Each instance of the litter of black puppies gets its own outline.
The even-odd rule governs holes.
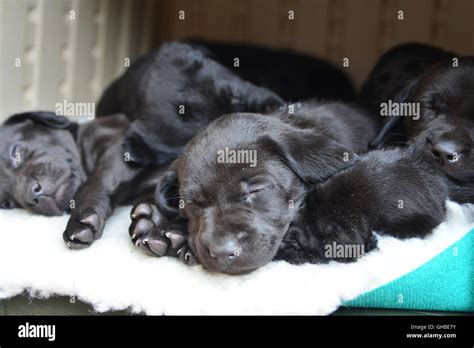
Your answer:
[[[59,215],[66,211],[72,212],[63,237],[70,249],[89,247],[102,233],[107,219],[117,204],[134,204],[130,233],[133,243],[150,255],[178,257],[187,264],[202,263],[208,270],[236,274],[248,272],[276,259],[295,263],[357,260],[358,256],[327,256],[326,245],[359,245],[365,253],[377,247],[373,231],[402,238],[425,236],[444,219],[446,198],[461,203],[474,203],[474,59],[425,45],[407,44],[396,47],[384,54],[374,68],[356,101],[351,81],[341,71],[327,62],[286,51],[278,51],[252,46],[191,42],[167,42],[157,50],[136,61],[124,74],[107,88],[98,104],[96,121],[78,124],[49,112],[32,112],[13,115],[0,128],[0,148],[4,154],[0,174],[0,201],[2,209],[22,207],[42,215]],[[397,107],[395,115],[381,116],[381,109],[392,111],[391,106]]]
[[[242,60],[242,69],[234,69],[276,89],[287,97],[300,93],[336,97],[336,93],[347,100],[354,97],[352,86],[343,73],[323,61],[287,52],[277,52],[259,47],[193,43],[170,42],[134,63],[123,77],[106,90],[97,107],[97,119],[84,125],[79,125],[53,113],[33,112],[14,115],[0,128],[2,153],[7,153],[0,175],[0,202],[4,208],[22,207],[43,215],[59,215],[69,209],[72,214],[63,236],[68,246],[74,249],[85,248],[101,236],[107,219],[118,204],[132,204],[136,199],[147,200],[153,193],[160,171],[176,157],[189,139],[214,118],[232,111],[257,111],[270,110],[283,104],[283,99],[272,91],[244,80],[220,62],[227,62],[226,56],[244,49],[249,59]],[[253,75],[271,55],[279,58],[280,65]],[[300,73],[291,75],[280,67],[284,64],[297,67]],[[146,154],[152,154],[153,166],[134,165],[133,162],[148,162]],[[130,148],[122,149],[123,142],[136,144]],[[157,160],[153,150],[160,152]],[[142,121],[150,123],[143,127]],[[325,86],[333,86],[328,91]],[[181,116],[181,106],[185,111]],[[220,57],[219,62],[213,56]]]

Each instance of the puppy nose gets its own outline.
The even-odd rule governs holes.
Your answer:
[[[450,141],[443,141],[433,144],[431,152],[437,159],[441,161],[442,164],[448,164],[455,163],[459,160],[460,156],[460,150],[458,146],[454,142]]]
[[[40,197],[41,199],[44,195],[41,184],[37,181],[33,181],[27,194],[27,201],[30,205],[34,205],[38,204]]]
[[[209,252],[212,257],[220,259],[229,260],[233,260],[239,256],[241,251],[239,246],[238,245],[235,241],[229,240],[224,243],[211,245],[209,248]]]

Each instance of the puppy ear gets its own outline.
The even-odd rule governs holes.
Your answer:
[[[378,148],[382,146],[386,138],[387,134],[397,126],[402,120],[403,116],[390,116],[384,124],[382,128],[377,135],[371,142],[369,145],[369,149]],[[414,92],[417,86],[417,79],[416,79],[409,82],[396,96],[393,101],[396,103],[403,103],[410,102],[413,97]]]
[[[355,164],[358,160],[358,156],[351,151],[332,139],[314,133],[306,130],[299,130],[283,136],[274,146],[282,159],[305,184],[312,184],[324,182],[336,173]],[[267,142],[274,142],[274,141],[267,137]]]
[[[157,135],[152,132],[154,131],[147,130],[147,128],[141,120],[134,120],[131,124],[125,134],[122,144],[123,151],[129,155],[130,162],[141,166],[162,166],[170,162],[178,156],[185,144],[184,141],[182,147],[169,145],[156,141]]]
[[[176,160],[164,174],[163,174],[158,183],[155,192],[155,201],[159,210],[163,213],[169,218],[173,218],[177,217],[179,209],[179,185],[176,166]]]
[[[5,121],[4,125],[11,125],[21,123],[27,120],[31,120],[35,123],[43,125],[51,128],[56,129],[68,130],[72,132],[74,136],[77,134],[77,123],[69,121],[66,117],[50,112],[27,112],[25,113],[16,114],[10,117]]]

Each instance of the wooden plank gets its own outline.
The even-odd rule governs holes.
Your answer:
[[[372,67],[378,58],[375,38],[378,34],[378,27],[377,27],[380,2],[371,0],[361,0],[357,1],[348,1],[344,19],[345,23],[345,29],[343,35],[343,41],[341,55],[334,63],[348,72],[358,87],[363,83]],[[342,61],[343,56],[349,58],[349,67],[342,67]]]
[[[295,4],[295,17],[296,29],[291,47],[301,52],[315,55],[321,57],[326,55],[325,48],[327,29],[327,20],[328,0],[313,0],[309,1],[303,0],[298,0]]]
[[[155,19],[154,15],[156,10],[157,2],[154,0],[144,0],[144,9],[145,13],[143,14],[143,24],[141,28],[140,39],[140,46],[136,55],[140,56],[146,53],[150,52],[153,46],[153,42],[152,37],[154,36],[153,25]],[[142,16],[138,11],[134,16]]]
[[[419,0],[415,1],[405,0],[398,0],[396,11],[393,15],[394,29],[395,29],[393,45],[403,42],[411,41],[427,43],[430,39],[431,31],[431,26],[433,18],[434,5],[435,1],[431,0]],[[397,15],[398,11],[403,11],[404,20],[398,20]]]
[[[119,70],[125,70],[123,68],[119,69],[120,65],[123,67],[123,61],[124,57],[119,56],[119,42],[121,39],[121,22],[124,10],[124,0],[102,0],[106,2],[105,6],[106,8],[104,16],[105,36],[105,47],[103,57],[104,63],[101,80],[104,88],[106,86],[121,73]]]
[[[439,44],[443,47],[460,53],[466,55],[474,55],[474,40],[472,36],[474,31],[474,21],[473,17],[474,11],[474,1],[462,0],[451,0],[442,2],[442,15],[441,19],[442,27],[439,38]]]

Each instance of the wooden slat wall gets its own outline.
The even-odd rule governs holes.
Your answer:
[[[474,1],[468,0],[277,0],[234,0],[230,1],[214,0],[159,0],[156,23],[155,47],[162,41],[198,37],[215,40],[224,40],[242,42],[250,42],[275,47],[289,48],[328,59],[341,66],[345,56],[351,60],[348,70],[358,87],[362,83],[373,65],[382,52],[400,42],[413,41],[436,44],[466,54],[474,54],[474,41],[471,37],[474,27],[472,16],[474,12]],[[185,10],[186,18],[183,22],[177,18],[179,10]],[[293,21],[288,20],[288,10],[293,10],[296,15]],[[398,20],[398,10],[403,11],[404,20]]]
[[[383,51],[400,42],[415,41],[435,44],[461,53],[474,55],[473,25],[474,1],[470,0],[199,0],[0,0],[1,16],[0,38],[2,43],[0,61],[0,120],[15,112],[34,109],[54,109],[55,104],[64,100],[86,102],[96,101],[107,84],[125,69],[125,59],[132,60],[158,46],[162,41],[196,37],[214,40],[247,42],[269,46],[291,48],[301,52],[325,58],[341,66],[345,57],[350,59],[350,66],[346,68],[358,87],[363,82],[372,66]],[[185,10],[185,21],[178,20],[179,10]],[[404,21],[397,20],[399,9],[404,12]],[[295,20],[289,20],[287,13],[294,10]],[[69,20],[70,10],[75,11],[76,20]],[[21,59],[21,67],[15,67],[15,58]]]

